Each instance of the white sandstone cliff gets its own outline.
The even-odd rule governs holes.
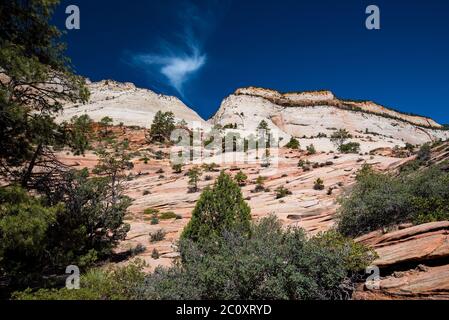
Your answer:
[[[421,144],[434,140],[449,138],[449,131],[441,130],[441,125],[428,118],[403,114],[386,108],[371,102],[360,102],[340,100],[328,91],[321,91],[283,94],[273,90],[252,87],[239,89],[223,101],[218,111],[210,121],[210,123],[225,126],[229,124],[236,124],[239,131],[255,131],[262,120],[266,121],[272,129],[279,129],[282,136],[302,138],[301,144],[316,143],[322,150],[330,150],[334,148],[328,139],[317,139],[318,134],[324,134],[329,137],[336,129],[345,128],[355,137],[355,141],[361,142],[362,146],[367,144],[370,149],[382,146],[401,146],[408,142],[414,144]],[[284,144],[289,140],[284,139]]]
[[[199,123],[204,126],[207,126],[206,122],[194,111],[186,106],[182,101],[175,97],[157,94],[150,90],[138,88],[133,83],[121,83],[110,80],[103,80],[103,81],[87,84],[91,94],[88,104],[70,104],[65,107],[62,113],[57,119],[58,121],[68,120],[74,116],[79,116],[87,113],[94,121],[100,121],[103,117],[108,116],[114,120],[114,124],[122,123],[128,126],[150,127],[155,114],[160,110],[164,112],[170,111],[173,112],[177,121],[184,120],[190,124],[195,123]]]

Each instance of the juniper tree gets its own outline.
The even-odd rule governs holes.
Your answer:
[[[182,239],[190,239],[194,241],[200,241],[215,236],[220,236],[226,230],[239,229],[249,231],[251,217],[250,212],[250,208],[244,200],[242,193],[239,187],[234,181],[231,176],[222,171],[212,188],[207,187],[201,195],[192,213],[192,217],[189,223],[185,228],[181,236]]]

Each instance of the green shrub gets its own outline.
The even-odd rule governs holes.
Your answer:
[[[21,292],[17,292],[13,294],[13,299],[18,300],[130,300],[135,299],[140,295],[138,290],[144,282],[145,275],[143,271],[145,265],[141,260],[136,260],[135,262],[125,267],[116,267],[105,270],[97,269],[92,269],[80,277],[80,289],[70,290],[65,288],[59,289],[42,289],[35,291],[28,289]]]
[[[406,188],[402,181],[389,175],[384,175],[376,172],[367,166],[364,166],[357,176],[357,183],[348,197],[339,198],[340,205],[339,214],[338,230],[342,233],[346,235],[356,236],[365,233],[384,227],[403,222],[409,218],[411,214],[410,209],[410,202]]]
[[[205,163],[202,165],[202,169],[207,172],[215,172],[220,171],[218,170],[219,166],[219,165],[215,163]]]
[[[292,136],[290,140],[285,146],[286,148],[293,149],[298,149],[300,148],[300,144],[298,140],[293,137]]]
[[[129,250],[129,253],[130,257],[134,257],[145,252],[146,251],[146,247],[140,243],[133,247]]]
[[[107,117],[103,117],[100,121],[99,124],[101,128],[101,130],[100,132],[101,138],[111,138],[112,131],[109,131],[109,126],[110,128],[113,124],[113,120],[111,117],[105,116]]]
[[[269,128],[268,123],[264,120],[263,120],[259,123],[258,128],[260,130],[268,130]]]
[[[165,239],[166,233],[163,229],[160,229],[155,232],[150,233],[150,241],[151,243],[156,242],[163,241]]]
[[[159,150],[158,151],[157,150],[155,154],[154,152],[154,158],[157,160],[161,160],[165,158],[167,156],[163,151]],[[162,168],[161,170],[163,171]]]
[[[144,214],[147,215],[156,215],[160,212],[158,211],[160,210],[152,208],[148,208],[144,210]]]
[[[407,142],[405,145],[405,149],[411,152],[414,152],[415,148],[415,146]]]
[[[427,144],[422,145],[419,150],[416,157],[418,161],[423,162],[430,160],[431,156],[431,149],[430,144],[426,143]]]
[[[241,190],[231,177],[223,171],[217,179],[212,188],[207,187],[200,196],[192,213],[192,217],[190,221],[183,231],[181,238],[190,239],[196,241],[221,234],[224,229],[242,228],[248,230],[249,228],[249,222],[251,218],[249,206],[244,201]]]
[[[172,167],[174,173],[178,173],[176,174],[182,173],[183,165],[181,164],[174,164]]]
[[[159,219],[164,220],[176,219],[177,217],[177,215],[173,212],[164,212],[158,215]]]
[[[275,190],[276,194],[276,199],[280,199],[292,194],[292,192],[283,186],[280,186]]]
[[[417,170],[421,167],[422,163],[418,160],[416,159],[411,161],[410,161],[405,164],[399,168],[401,174],[404,174],[412,172]]]
[[[421,172],[417,172],[408,177],[408,191],[412,198],[413,218],[413,222],[418,223],[423,223],[435,221],[442,221],[449,220],[449,173],[440,169],[439,167],[432,167]]]
[[[352,137],[346,129],[339,129],[332,134],[330,138],[331,142],[339,149],[345,142],[347,140],[351,138],[353,138]]]
[[[225,124],[227,125],[223,126],[223,129],[237,129],[237,125],[235,122],[234,124],[230,123],[231,124]]]
[[[241,169],[235,176],[234,178],[238,185],[242,187],[243,186],[245,186],[248,178],[246,174],[245,175]]]
[[[265,190],[265,182],[267,179],[267,178],[262,176],[258,176],[255,182],[256,182],[256,186],[254,192],[261,192]]]
[[[120,190],[112,186],[110,177],[100,177],[90,178],[87,170],[66,172],[59,183],[58,187],[39,199],[27,194],[24,190],[16,187],[10,188],[0,188],[0,269],[11,282],[12,286],[26,284],[30,281],[44,281],[45,277],[62,272],[67,265],[75,264],[82,268],[88,267],[98,260],[110,255],[117,243],[125,238],[130,226],[122,221],[131,200],[121,194]]]
[[[141,291],[141,299],[198,300],[202,299],[223,300],[269,300],[292,299],[318,300],[331,299],[350,299],[354,287],[353,282],[356,278],[356,272],[365,268],[373,260],[374,254],[361,245],[349,240],[334,232],[320,235],[308,239],[302,229],[292,228],[285,230],[275,216],[262,219],[258,224],[252,224],[250,233],[237,230],[225,231],[213,241],[193,242],[186,239],[180,241],[182,262],[170,268],[158,267],[153,274],[147,276]]]
[[[313,144],[310,145],[306,147],[308,148],[306,148],[309,155],[313,155],[316,154],[316,150]]]
[[[18,187],[12,187],[8,188],[0,188],[0,275],[10,277],[14,284],[19,284],[26,283],[40,277],[40,273],[46,264],[46,260],[52,258],[49,253],[51,243],[48,238],[49,229],[56,222],[58,211],[62,211],[61,206],[53,207],[45,207],[40,200],[28,195],[24,190]]]
[[[360,144],[356,142],[348,142],[350,143],[343,144],[339,146],[338,150],[342,153],[359,153],[360,149]]]
[[[421,223],[425,222],[449,219],[449,173],[441,171],[438,167],[432,167],[421,171],[413,172],[405,171],[398,177],[374,172],[371,168],[365,165],[357,177],[357,182],[350,195],[343,197],[339,199],[340,205],[338,223],[338,230],[345,235],[357,236],[381,228],[387,228],[405,222]]]
[[[324,181],[320,178],[318,178],[314,183],[314,190],[324,190],[325,186],[324,185]]]
[[[158,250],[155,248],[154,248],[152,252],[151,257],[154,259],[159,259],[160,255]]]

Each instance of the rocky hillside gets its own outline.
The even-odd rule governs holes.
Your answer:
[[[106,116],[113,118],[115,124],[122,123],[129,126],[149,127],[156,112],[160,110],[173,112],[178,121],[185,120],[191,125],[198,124],[206,131],[213,125],[232,126],[243,136],[254,133],[261,121],[265,120],[272,129],[276,129],[284,144],[293,136],[299,139],[302,146],[314,144],[317,149],[323,151],[330,151],[336,148],[328,139],[336,129],[345,128],[354,136],[353,141],[361,143],[361,152],[368,152],[375,149],[386,147],[404,146],[405,143],[419,144],[440,139],[449,139],[449,131],[430,118],[403,114],[368,101],[358,102],[338,99],[331,91],[323,91],[288,93],[283,94],[273,90],[252,87],[239,89],[233,94],[224,100],[214,117],[207,122],[176,97],[162,95],[146,89],[141,89],[130,83],[121,83],[110,80],[104,80],[88,84],[91,94],[88,104],[68,104],[58,119],[60,121],[67,120],[76,115],[88,114],[93,120],[97,121]]]
[[[403,146],[407,142],[414,144],[421,144],[432,140],[445,139],[449,138],[449,131],[442,130],[442,126],[431,119],[424,117],[403,114],[368,101],[357,102],[338,99],[331,91],[320,91],[282,94],[276,91],[259,88],[250,87],[238,90],[223,101],[220,108],[210,122],[214,124],[227,125],[236,125],[238,129],[254,131],[262,120],[266,120],[271,128],[278,129],[285,135],[308,139],[315,138],[320,134],[330,136],[335,129],[345,128],[362,142],[367,138],[371,149],[382,145],[391,147],[395,145]],[[323,150],[331,149],[328,139],[322,139],[314,143]],[[376,146],[375,142],[380,142]]]
[[[279,152],[279,164],[277,168],[273,167],[265,168],[259,164],[238,162],[232,163],[222,163],[213,171],[203,171],[199,184],[201,191],[212,185],[222,169],[234,177],[240,169],[248,178],[246,185],[241,187],[245,200],[250,207],[253,220],[257,220],[274,213],[285,226],[299,226],[311,234],[325,231],[334,226],[337,206],[336,198],[353,185],[358,171],[366,162],[381,171],[393,170],[406,161],[392,156],[322,153],[307,155],[307,151],[282,149]],[[113,129],[122,137],[128,139],[132,150],[141,154],[133,160],[134,167],[130,172],[131,178],[125,184],[126,193],[133,201],[127,220],[131,227],[127,237],[119,246],[118,252],[125,252],[138,246],[147,248],[136,257],[143,260],[148,264],[148,271],[154,270],[157,265],[169,266],[177,258],[176,243],[182,230],[189,221],[193,210],[201,192],[192,193],[188,191],[188,177],[185,173],[195,165],[190,164],[185,166],[182,173],[175,173],[169,158],[158,159],[154,156],[158,151],[169,152],[167,147],[146,144],[144,130],[124,127]],[[89,152],[84,156],[73,156],[62,152],[59,156],[60,160],[69,165],[79,168],[93,168],[97,160],[95,154]],[[178,218],[162,219],[157,225],[151,224],[151,215],[145,214],[145,210],[150,208],[165,212],[174,212]],[[165,240],[149,244],[148,235],[162,229],[167,233]],[[276,198],[276,189],[282,186],[290,190],[291,194],[281,199]],[[255,192],[256,180],[260,176],[265,177],[265,191]],[[319,178],[324,180],[325,190],[314,190],[314,182]],[[300,159],[310,162],[310,170],[303,169],[297,166]],[[152,252],[155,248],[161,255],[159,259],[152,258]]]
[[[201,124],[207,126],[206,122],[194,111],[189,108],[176,97],[168,96],[157,94],[150,90],[137,88],[133,83],[121,83],[110,80],[104,80],[102,81],[88,84],[91,95],[88,103],[84,105],[74,104],[67,105],[58,120],[67,120],[75,116],[87,114],[95,121],[99,121],[106,116],[113,118],[115,124],[122,123],[129,126],[149,127],[156,112],[160,110],[173,112],[178,121],[184,120],[189,123],[196,122]]]
[[[333,228],[339,205],[336,198],[351,190],[355,182],[357,171],[366,163],[383,172],[396,172],[404,164],[415,159],[413,155],[401,154],[407,150],[397,150],[391,147],[407,142],[418,143],[448,137],[449,131],[440,130],[438,123],[426,118],[403,115],[368,102],[344,102],[336,99],[331,92],[318,92],[285,94],[259,89],[241,89],[224,101],[220,109],[211,122],[224,125],[237,123],[238,131],[245,133],[256,129],[261,120],[266,120],[272,128],[279,128],[285,136],[307,137],[299,139],[303,150],[279,149],[278,167],[265,167],[258,163],[235,162],[223,163],[214,158],[219,165],[215,170],[203,172],[199,184],[200,191],[211,185],[222,169],[234,176],[240,169],[248,178],[242,189],[245,200],[250,207],[253,221],[274,213],[285,226],[300,226],[310,235]],[[136,256],[122,260],[118,264],[127,264],[135,258],[145,260],[148,272],[159,266],[169,266],[179,258],[176,245],[179,236],[191,217],[192,211],[201,192],[189,193],[187,172],[194,164],[187,164],[180,173],[175,172],[168,156],[169,148],[162,145],[149,145],[146,141],[144,128],[113,127],[118,136],[128,139],[135,156],[125,187],[126,193],[133,201],[126,219],[131,228],[125,240],[121,242],[115,253],[120,256],[140,247]],[[379,289],[369,289],[361,282],[354,296],[355,299],[390,299],[449,298],[449,258],[448,239],[449,225],[446,221],[421,225],[402,224],[389,231],[379,230],[360,237],[356,240],[373,248],[380,257],[373,263],[380,268]],[[90,102],[82,106],[68,106],[63,115],[65,119],[86,113],[96,120],[109,116],[128,126],[149,127],[155,111],[174,111],[176,118],[205,123],[200,117],[175,98],[158,95],[150,91],[136,88],[131,84],[103,81],[98,83],[89,84],[92,94]],[[361,144],[361,154],[342,154],[336,151],[328,136],[338,128],[347,128]],[[98,159],[92,151],[83,156],[75,156],[62,152],[57,156],[65,164],[79,168],[93,168]],[[430,163],[443,163],[449,159],[449,145],[444,143],[433,148]],[[154,225],[148,210],[158,210],[162,213],[172,213]],[[149,242],[149,235],[163,229],[167,236],[159,242]],[[278,198],[276,191],[281,186],[291,191],[284,198]],[[318,150],[317,154],[309,154],[303,148],[313,142]],[[258,176],[266,178],[263,191],[256,191]],[[318,179],[323,180],[324,190],[317,190],[314,186]],[[161,255],[156,259],[153,255],[154,249]],[[307,162],[309,166],[299,166],[300,161]],[[316,137],[321,132],[328,137]],[[349,108],[346,104],[359,107]]]

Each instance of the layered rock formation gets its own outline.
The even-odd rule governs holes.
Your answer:
[[[373,232],[357,239],[359,242],[373,247],[379,256],[372,264],[380,268],[380,280],[377,288],[369,288],[362,284],[354,296],[358,299],[395,299],[428,298],[449,299],[449,221],[443,221],[413,226],[401,226],[402,229],[385,234],[380,231]]]
[[[441,126],[430,118],[402,114],[368,101],[357,102],[337,99],[331,91],[321,91],[283,94],[273,90],[252,87],[240,89],[224,100],[219,110],[211,120],[212,124],[219,124],[223,126],[230,124],[236,124],[238,129],[249,131],[254,131],[262,120],[266,120],[271,128],[278,129],[287,136],[302,137],[316,137],[320,134],[329,136],[337,129],[344,128],[360,139],[375,136],[388,146],[402,145],[406,142],[414,144],[421,144],[429,141],[449,138],[449,131],[442,130]],[[321,144],[324,150],[329,149],[330,145],[323,140]],[[380,147],[374,145],[371,148]]]
[[[77,116],[88,114],[93,120],[98,121],[107,115],[114,120],[114,124],[122,123],[128,126],[150,127],[154,116],[159,111],[172,111],[178,121],[184,120],[190,123],[199,123],[203,126],[207,126],[206,122],[194,111],[188,107],[176,97],[168,96],[157,94],[150,90],[137,88],[133,83],[121,83],[110,80],[106,80],[87,84],[91,94],[89,102],[83,105],[77,104],[70,104],[65,107],[62,114],[56,119],[60,121],[69,119],[76,115]]]

